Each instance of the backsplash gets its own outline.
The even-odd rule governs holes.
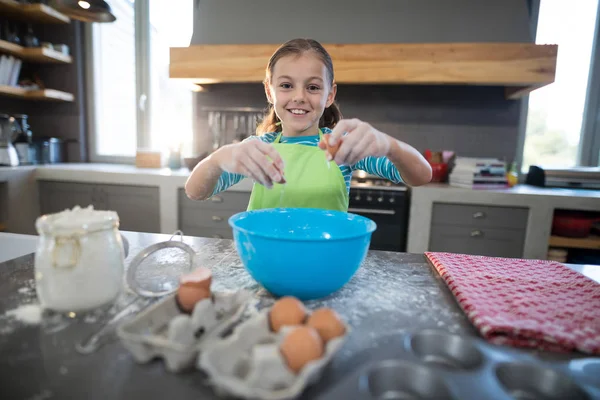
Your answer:
[[[496,157],[510,161],[514,160],[517,147],[520,110],[520,101],[505,99],[503,87],[453,86],[357,85],[339,85],[337,101],[345,118],[358,118],[370,123],[378,129],[410,144],[420,151],[427,149],[438,150],[455,150],[459,156],[478,157]],[[263,87],[259,84],[223,84],[211,86],[209,91],[196,93],[197,109],[204,107],[256,107],[263,108],[267,105]],[[209,151],[212,145],[212,137],[208,134],[206,114],[198,112],[195,128],[195,149],[197,154]]]

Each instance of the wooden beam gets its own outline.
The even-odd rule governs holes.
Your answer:
[[[505,95],[507,99],[517,99],[528,94],[533,91],[541,87],[546,86],[546,84],[535,84],[528,86],[509,86],[505,87]]]
[[[556,68],[557,45],[539,45],[527,43],[473,43],[393,44],[324,44],[333,59],[337,83],[368,84],[447,84],[488,85],[527,88],[537,88],[553,82]],[[184,48],[171,48],[170,77],[191,79],[200,84],[230,82],[261,82],[265,76],[265,68],[269,58],[279,45],[273,44],[251,45],[195,45]],[[509,93],[512,97],[519,92],[512,89]]]

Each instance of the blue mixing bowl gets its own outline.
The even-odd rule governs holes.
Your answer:
[[[233,215],[229,220],[237,252],[250,275],[274,296],[294,296],[302,300],[309,300],[324,297],[336,291],[346,284],[357,271],[367,254],[372,234],[376,228],[375,222],[363,216],[344,212],[305,208],[281,208],[247,211]]]

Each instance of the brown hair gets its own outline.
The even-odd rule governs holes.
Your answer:
[[[266,70],[265,85],[270,84],[275,64],[281,58],[290,55],[300,55],[308,51],[312,51],[316,53],[327,68],[328,76],[330,85],[333,85],[334,79],[333,63],[329,54],[321,44],[315,40],[311,39],[292,39],[282,45],[274,52],[269,61]],[[280,124],[273,105],[270,102],[263,119],[257,127],[256,132],[258,135],[269,132],[279,132],[283,129]],[[342,117],[341,111],[335,101],[331,105],[324,110],[319,122],[319,128],[326,127],[332,129]]]

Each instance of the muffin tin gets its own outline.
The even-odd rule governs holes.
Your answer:
[[[248,399],[280,400],[297,398],[305,388],[319,380],[325,367],[343,345],[351,330],[349,326],[343,321],[345,329],[344,335],[330,340],[325,344],[324,354],[320,359],[308,362],[297,375],[289,370],[279,350],[279,344],[294,327],[284,326],[276,333],[269,328],[269,308],[261,311],[256,315],[237,326],[231,335],[221,340],[213,342],[198,357],[197,368],[207,373],[208,381],[218,394]]]
[[[519,350],[492,345],[479,338],[455,335],[435,330],[425,330],[402,335],[401,346],[383,348],[370,354],[372,362],[358,369],[326,391],[319,399],[377,399],[454,400],[481,399],[556,400],[560,399],[581,400],[600,399],[600,358],[583,358],[567,361],[542,361]]]
[[[243,290],[235,292],[213,292],[212,299],[206,299],[197,303],[191,315],[182,313],[176,303],[175,294],[170,295],[151,306],[117,328],[117,333],[125,348],[131,352],[135,360],[140,363],[145,363],[157,357],[162,358],[165,362],[166,368],[172,372],[178,372],[193,367],[199,353],[213,342],[217,340],[241,319],[249,304],[250,292]]]

